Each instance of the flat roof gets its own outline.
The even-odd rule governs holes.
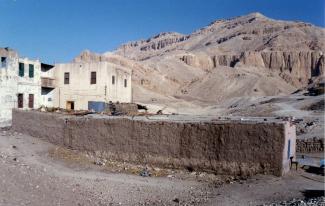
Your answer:
[[[185,115],[181,114],[173,115],[149,115],[127,116],[113,116],[98,114],[89,114],[84,116],[84,117],[88,117],[96,119],[125,119],[143,121],[151,121],[158,122],[162,121],[167,122],[191,123],[206,122],[225,123],[234,122],[257,123],[283,123],[289,121],[282,118],[272,117],[239,117],[233,116],[229,117],[221,116],[210,115],[212,116],[204,115]]]
[[[17,110],[27,112],[35,112],[60,116],[63,118],[71,118],[82,119],[82,118],[89,119],[106,119],[110,120],[119,119],[126,119],[138,121],[164,122],[192,123],[256,123],[281,123],[281,124],[285,123],[290,122],[294,123],[296,121],[290,117],[253,117],[231,116],[204,115],[198,115],[176,114],[168,114],[164,115],[148,114],[149,115],[144,114],[131,116],[132,115],[125,115],[115,116],[104,114],[96,114],[98,113],[81,115],[77,113],[78,114],[73,114],[57,112],[43,112],[35,110],[30,111],[26,111],[17,109]]]
[[[103,114],[95,114],[77,115],[61,113],[51,112],[41,112],[41,113],[58,115],[66,118],[70,118],[83,119],[81,118],[90,119],[106,119],[110,120],[121,119],[125,119],[137,121],[161,122],[166,122],[189,123],[214,123],[218,124],[227,123],[245,123],[250,124],[265,123],[263,124],[272,123],[282,124],[290,121],[289,117],[247,117],[231,116],[231,117],[211,115],[212,116],[206,115],[185,115],[181,114],[173,115],[140,115],[130,116],[124,115],[118,116],[114,116]]]

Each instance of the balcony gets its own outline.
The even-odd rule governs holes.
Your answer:
[[[53,89],[55,88],[54,79],[52,78],[45,77],[41,77],[41,87],[48,88],[53,88]]]

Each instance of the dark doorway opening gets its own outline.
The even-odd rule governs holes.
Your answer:
[[[23,108],[23,94],[18,94],[18,108]]]
[[[69,110],[74,110],[74,101],[67,101],[66,104],[66,109]]]

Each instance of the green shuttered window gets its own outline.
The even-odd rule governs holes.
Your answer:
[[[20,77],[24,77],[24,63],[19,63],[19,75]]]
[[[34,77],[34,65],[33,64],[29,64],[29,77],[32,78]]]

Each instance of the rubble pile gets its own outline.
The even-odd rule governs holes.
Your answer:
[[[301,199],[295,199],[288,201],[279,202],[277,203],[265,204],[262,206],[281,206],[285,205],[296,206],[318,206],[325,205],[325,196],[320,196],[322,197],[316,197]]]

